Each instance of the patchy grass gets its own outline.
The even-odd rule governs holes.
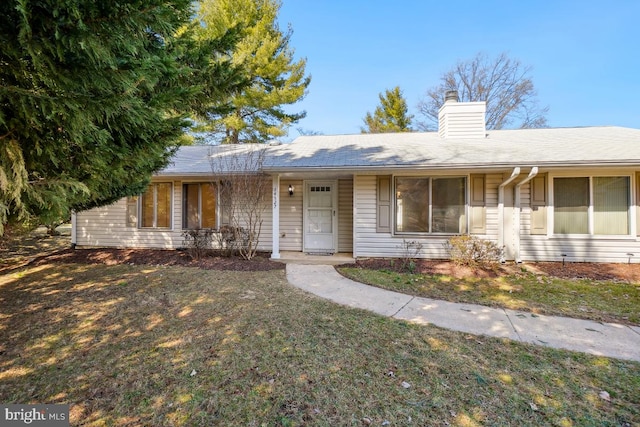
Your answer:
[[[26,265],[35,258],[48,255],[70,247],[71,243],[71,237],[65,228],[64,235],[49,236],[41,229],[30,232],[19,232],[12,234],[8,233],[0,237],[0,275],[9,271]]]
[[[545,276],[523,271],[515,274],[492,277],[476,277],[458,278],[447,275],[413,274],[343,266],[339,268],[340,273],[356,281],[412,295],[455,302],[471,303],[555,315],[635,325],[640,324],[640,284],[611,281],[599,281],[583,279],[564,279]]]
[[[0,401],[4,403],[70,403],[71,424],[89,426],[131,425],[178,426],[283,426],[372,425],[443,425],[466,426],[495,425],[623,426],[640,424],[640,364],[470,335],[402,322],[320,300],[288,285],[282,271],[252,272],[207,271],[194,268],[51,264],[25,268],[0,277]],[[606,390],[611,401],[598,396]]]

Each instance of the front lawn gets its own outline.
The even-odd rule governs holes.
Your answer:
[[[0,274],[0,403],[70,403],[72,425],[226,426],[433,425],[474,426],[487,425],[628,426],[640,424],[640,364],[471,335],[389,319],[365,311],[347,308],[316,298],[288,285],[282,270],[257,272],[208,271],[195,268],[121,265],[42,264]]]
[[[532,273],[524,269],[515,269],[509,274],[500,274],[495,277],[458,277],[446,274],[417,274],[397,272],[390,269],[379,269],[367,268],[365,262],[364,266],[341,266],[337,271],[353,280],[379,287],[411,295],[455,302],[471,303],[551,315],[555,315],[634,325],[640,325],[640,284],[611,280],[570,279]]]

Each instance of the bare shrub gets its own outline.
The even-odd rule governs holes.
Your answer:
[[[234,227],[227,225],[225,225],[220,227],[214,235],[213,235],[220,253],[223,257],[229,257],[234,256],[242,245],[246,245],[246,232],[241,228]]]
[[[485,268],[492,268],[501,261],[503,251],[497,244],[491,241],[481,239],[475,236],[467,235],[459,235],[449,239],[444,245],[451,260],[458,265],[462,265]]]
[[[183,236],[183,240],[182,244],[191,258],[197,260],[206,255],[212,249],[212,245],[214,233],[214,230],[197,228],[183,231],[182,236]]]
[[[411,273],[415,272],[415,259],[423,248],[423,244],[418,241],[409,241],[404,238],[402,244],[400,247],[402,251],[402,263],[401,270],[405,270],[405,269]]]
[[[266,146],[255,144],[249,145],[237,145],[220,147],[211,154],[211,168],[214,181],[218,180],[220,184],[220,197],[224,221],[221,230],[228,224],[228,229],[222,233],[223,247],[228,248],[233,241],[232,251],[237,251],[242,258],[249,260],[256,256],[259,244],[259,239],[262,228],[264,214],[269,205],[265,202],[271,191],[271,182],[266,175],[261,172],[266,152]]]

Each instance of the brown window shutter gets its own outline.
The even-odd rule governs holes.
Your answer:
[[[485,174],[472,174],[469,179],[470,185],[470,198],[469,205],[470,225],[469,232],[472,234],[486,234],[486,205]]]
[[[530,234],[543,235],[547,235],[547,177],[545,173],[537,176],[531,180],[530,187],[530,206],[531,210],[530,223]]]
[[[376,231],[380,233],[391,233],[392,208],[391,185],[392,181],[391,176],[377,176],[377,200]]]
[[[126,198],[126,227],[138,227],[138,196],[131,196]]]

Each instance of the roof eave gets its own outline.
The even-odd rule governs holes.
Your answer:
[[[512,168],[517,166],[524,167],[532,167],[534,166],[543,167],[623,167],[640,166],[640,160],[617,161],[591,161],[574,161],[570,162],[554,161],[549,161],[537,162],[533,161],[486,163],[442,163],[411,165],[386,165],[374,166],[352,165],[335,167],[317,166],[293,167],[286,168],[272,167],[264,167],[264,172],[272,174],[284,173],[323,172],[329,173],[350,171],[357,172],[371,172],[395,170],[440,170],[451,169],[455,170],[466,169],[493,169]]]

